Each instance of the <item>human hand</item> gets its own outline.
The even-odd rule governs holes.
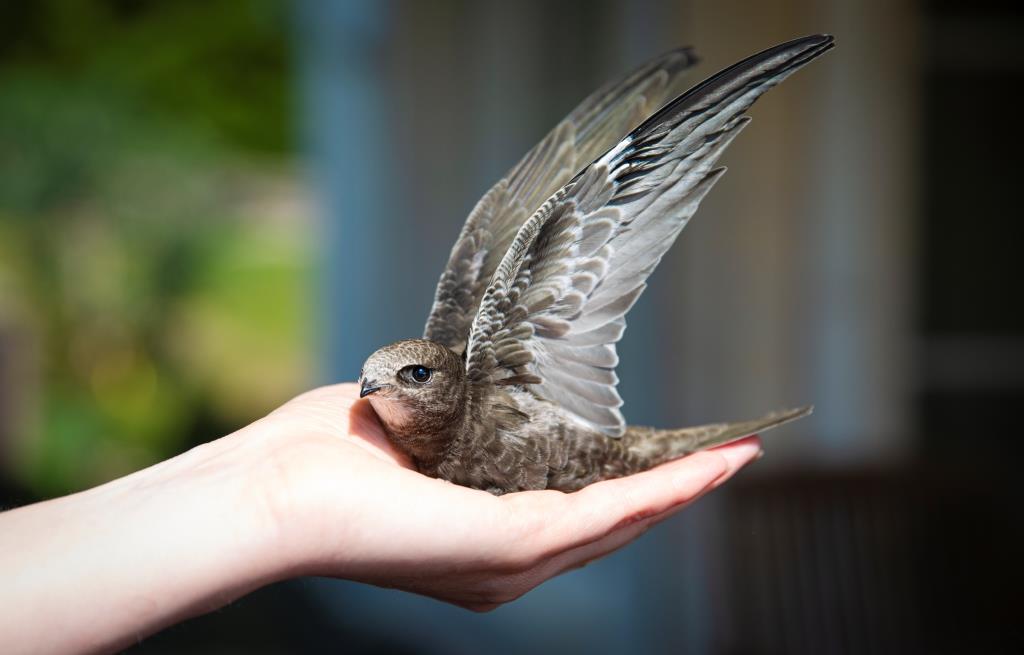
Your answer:
[[[759,454],[756,437],[694,455],[630,477],[596,483],[578,492],[535,491],[496,496],[420,475],[390,445],[368,402],[358,400],[357,386],[346,384],[312,390],[241,430],[143,470],[80,493],[0,513],[0,607],[0,649],[4,652],[105,652],[119,649],[165,626],[214,609],[275,580],[310,574],[347,578],[427,595],[475,610],[487,610],[518,597],[549,578],[613,551],[725,480]]]
[[[578,492],[534,491],[497,496],[421,475],[390,444],[369,403],[359,399],[355,384],[340,384],[305,393],[236,435],[263,450],[262,460],[270,472],[261,477],[261,494],[277,528],[278,542],[272,547],[288,575],[311,574],[347,578],[418,593],[476,610],[487,610],[517,598],[549,578],[615,551],[729,477],[760,454],[760,442],[756,437],[690,456],[637,475],[596,483]]]

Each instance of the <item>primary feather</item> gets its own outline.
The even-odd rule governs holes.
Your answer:
[[[484,195],[470,214],[454,246],[438,284],[433,305],[424,332],[424,338],[443,344],[456,352],[464,351],[472,322],[491,277],[521,226],[549,196],[572,179],[580,170],[614,145],[631,129],[664,105],[681,91],[682,73],[698,61],[690,48],[681,48],[669,52],[641,66],[619,81],[606,85],[589,96],[523,157],[513,169]]]
[[[617,363],[615,345],[625,330],[625,315],[643,291],[647,279],[725,168],[714,168],[719,156],[749,121],[743,114],[759,96],[833,45],[830,36],[812,36],[779,45],[732,66],[679,97],[654,114],[555,193],[522,225],[495,271],[471,327],[467,353],[467,373],[471,383],[523,383],[538,397],[556,403],[588,427],[614,438],[626,431],[614,369]]]

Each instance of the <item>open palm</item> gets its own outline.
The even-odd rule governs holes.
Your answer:
[[[319,388],[290,401],[257,424],[273,471],[268,498],[284,528],[285,540],[296,573],[342,577],[416,592],[477,610],[487,610],[518,597],[549,578],[614,551],[726,479],[757,456],[761,442],[755,437],[681,459],[644,473],[597,483],[571,495],[556,491],[528,491],[498,497],[419,474],[402,454],[392,448],[369,403],[360,400],[354,383]]]

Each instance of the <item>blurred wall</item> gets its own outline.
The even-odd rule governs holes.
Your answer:
[[[710,418],[757,413],[766,407],[814,402],[816,414],[778,438],[771,435],[765,469],[777,464],[854,466],[906,457],[913,436],[911,334],[915,317],[912,238],[918,189],[916,150],[920,14],[913,2],[812,2],[756,3],[691,1],[684,40],[697,44],[712,71],[726,65],[751,44],[779,42],[798,34],[827,31],[837,35],[837,49],[775,90],[751,111],[754,121],[723,159],[731,171],[709,196],[669,262],[665,287],[677,286],[679,339],[672,344],[676,369],[684,375],[685,411],[692,416],[706,410]]]

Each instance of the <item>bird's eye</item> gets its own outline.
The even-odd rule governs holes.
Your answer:
[[[411,367],[410,371],[410,375],[415,382],[423,384],[429,381],[432,376],[432,372],[429,368],[419,365]]]

